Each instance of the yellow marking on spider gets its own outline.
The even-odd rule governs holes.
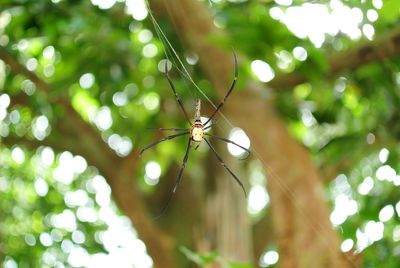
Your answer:
[[[200,127],[194,126],[191,130],[191,136],[193,141],[197,142],[201,142],[203,139],[204,134],[204,130],[202,126]]]

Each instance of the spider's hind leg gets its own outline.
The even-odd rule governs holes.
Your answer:
[[[196,145],[195,150],[197,150],[199,148],[200,144],[200,142]]]
[[[225,169],[225,170],[229,172],[230,174],[234,179],[240,186],[242,189],[244,193],[245,197],[247,197],[247,194],[244,186],[240,179],[236,176],[226,164],[218,153],[209,141],[205,138],[204,139],[205,141],[209,147],[213,152],[220,163]]]
[[[185,155],[184,157],[179,171],[173,188],[164,206],[159,214],[154,218],[156,219],[160,218],[165,211],[169,205],[172,198],[177,190],[178,187],[181,181],[184,168],[185,168],[188,158],[191,146],[192,146],[192,140],[189,138],[188,144],[186,150]]]

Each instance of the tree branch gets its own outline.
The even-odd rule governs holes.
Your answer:
[[[354,70],[364,65],[372,62],[383,61],[387,59],[400,54],[400,26],[394,30],[378,37],[374,40],[366,42],[342,52],[330,56],[327,60],[329,66],[329,70],[327,74],[327,78],[333,78],[344,72]],[[279,75],[274,79],[266,84],[275,89],[291,89],[297,85],[305,82],[309,79],[307,77],[296,72],[288,74]]]
[[[48,92],[49,90],[49,85],[41,79],[34,73],[30,71],[23,65],[16,60],[6,49],[6,48],[0,46],[0,59],[4,61],[10,68],[14,73],[22,74],[23,75],[34,83],[43,91]]]
[[[84,121],[68,101],[59,97],[54,103],[62,107],[65,113],[63,118],[57,121],[53,127],[53,132],[42,142],[25,139],[14,140],[10,137],[3,141],[8,144],[23,143],[33,147],[41,144],[45,144],[59,150],[67,150],[85,157],[89,164],[97,167],[104,176],[111,187],[115,200],[119,206],[131,220],[138,233],[140,238],[145,242],[149,253],[153,259],[155,267],[175,267],[175,261],[172,255],[174,248],[171,238],[161,231],[154,223],[141,194],[137,188],[134,178],[134,174],[137,167],[138,154],[135,149],[129,156],[124,159],[118,158],[102,139],[99,134],[91,125]],[[38,89],[46,93],[50,93],[51,86],[41,79],[34,73],[29,71],[21,64],[5,49],[0,47],[0,59],[4,61],[10,68],[12,72],[24,75],[37,85]]]

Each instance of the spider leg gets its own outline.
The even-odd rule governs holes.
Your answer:
[[[208,126],[203,129],[206,130],[212,127],[214,125],[212,124],[208,125]]]
[[[190,129],[184,128],[145,128],[148,130],[164,131],[183,131],[188,130]]]
[[[177,101],[183,112],[187,121],[191,124],[191,122],[187,113],[183,105],[183,103],[181,99],[180,98],[177,93],[174,85],[169,75],[169,72],[167,66],[167,62],[166,60],[165,67],[165,74],[168,81],[172,89]]]
[[[163,214],[169,205],[171,200],[177,189],[181,181],[183,171],[187,162],[190,150],[192,143],[192,141],[189,137],[189,140],[185,154],[183,161],[177,176],[173,189],[170,194],[167,200],[167,201],[159,214],[156,218],[157,219]]]
[[[195,148],[196,151],[199,147],[200,145],[200,144],[199,142]]]
[[[238,77],[238,70],[236,54],[232,48],[232,51],[234,59],[234,79],[232,83],[230,88],[224,98],[210,117],[206,122],[204,125],[207,125],[208,122],[212,120],[212,119],[223,106],[225,102],[233,90],[236,84]]]
[[[206,138],[203,138],[214,153],[217,158],[221,164],[232,176],[235,180],[240,186],[242,189],[244,193],[245,197],[247,197],[247,194],[243,184],[239,178],[235,175],[225,163],[215,149],[211,144]]]
[[[240,160],[244,160],[248,158],[250,156],[251,152],[246,148],[228,139],[223,138],[218,136],[207,133],[204,134],[211,137],[212,137],[227,143],[230,143],[237,146],[238,147],[246,151],[247,153],[247,154],[244,158],[240,158]]]
[[[186,132],[175,134],[165,137],[157,141],[150,144],[145,147],[140,151],[139,155],[140,157],[143,153],[145,151],[151,148],[164,141],[176,138],[177,137],[182,136],[190,133],[188,132],[190,131],[186,131]]]

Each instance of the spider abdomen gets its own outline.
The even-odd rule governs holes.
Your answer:
[[[191,130],[191,137],[193,141],[197,142],[201,142],[203,139],[204,134],[204,130],[202,126],[194,126]]]

